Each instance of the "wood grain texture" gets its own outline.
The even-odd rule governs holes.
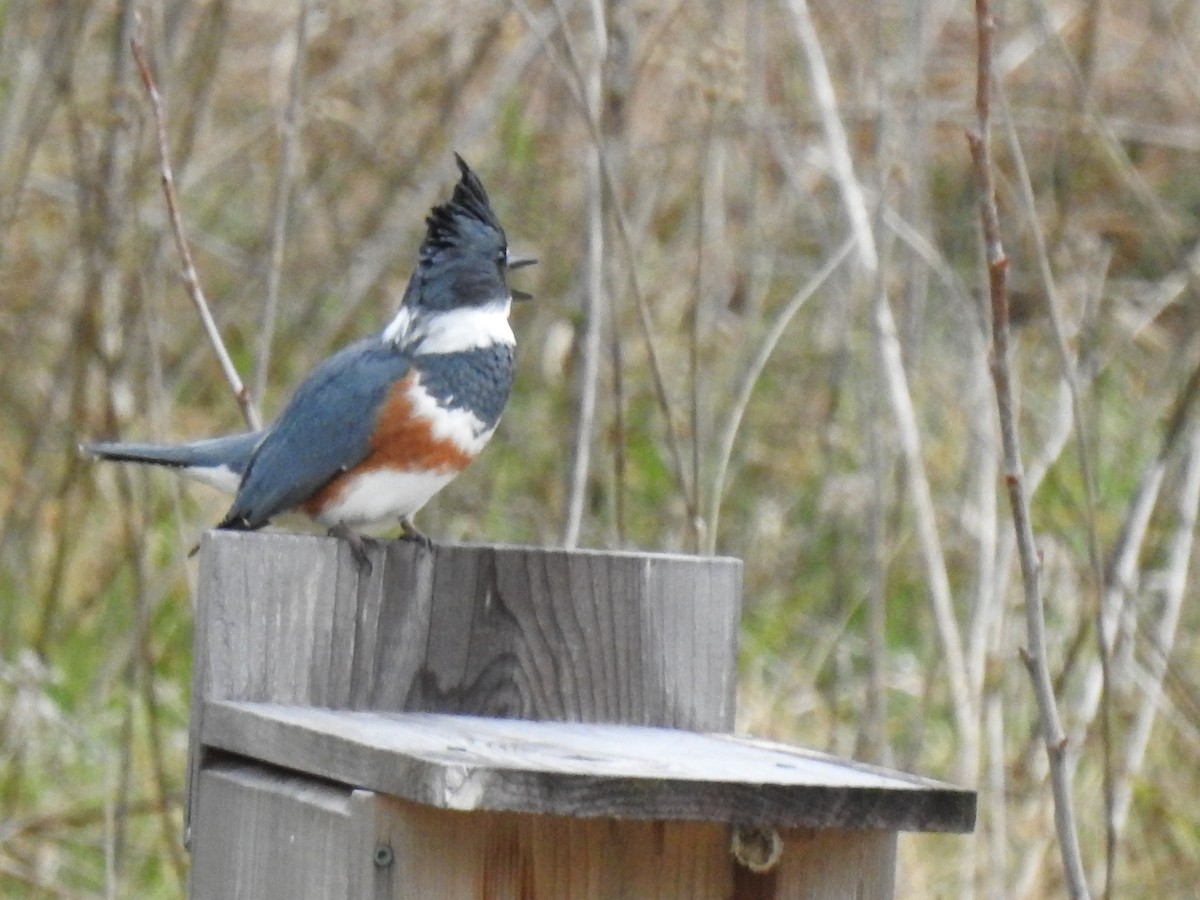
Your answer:
[[[782,831],[783,848],[778,865],[766,873],[756,874],[739,865],[733,868],[731,900],[833,900],[866,900],[870,898],[891,898],[894,891],[896,860],[896,833],[883,831],[848,831],[832,829],[795,829]]]
[[[975,794],[952,786],[770,742],[649,727],[502,720],[442,714],[355,712],[226,701],[206,704],[204,744],[365,789],[444,809],[501,811],[631,819],[733,822],[779,827],[854,828],[917,831],[968,831],[973,827]]]
[[[767,875],[752,875],[735,863],[729,853],[729,828],[715,823],[636,821],[490,812],[466,813],[435,809],[395,798],[366,795],[375,819],[375,830],[361,840],[362,845],[392,847],[396,863],[386,872],[364,873],[363,884],[351,896],[419,900],[469,897],[490,900],[759,900],[876,900],[893,896],[895,834],[872,831],[783,831],[783,850],[778,867]]]
[[[891,897],[896,837],[886,832],[785,830],[779,865],[766,875],[752,875],[734,862],[729,852],[729,828],[715,823],[635,821],[490,812],[466,813],[436,809],[232,759],[220,759],[206,768],[195,822],[213,836],[193,853],[191,900],[421,900],[470,897],[485,900],[811,900]]]
[[[371,571],[361,570],[343,541],[310,535],[209,531],[202,540],[190,728],[189,785],[194,785],[203,758],[199,741],[204,699],[252,700],[330,708],[454,712],[545,720],[647,724],[699,730],[730,730],[733,725],[741,562],[733,559],[512,547],[436,545],[430,551],[412,542],[384,542],[370,548]]]
[[[291,900],[295,898],[329,898],[350,896],[350,867],[347,860],[353,835],[350,821],[355,811],[348,788],[254,764],[222,761],[207,765],[199,777],[202,789],[192,817],[195,830],[206,837],[192,851],[189,896],[195,900]]]
[[[209,533],[202,544],[192,703],[190,792],[194,898],[256,897],[702,898],[890,897],[897,830],[970,830],[975,795],[947,785],[727,734],[733,722],[741,566],[738,560],[510,547],[385,544],[371,548],[371,571],[361,571],[344,543],[305,535]],[[783,857],[767,874],[751,874],[730,856],[730,822],[766,825],[783,836]]]
[[[453,712],[556,721],[618,722],[706,730],[729,730],[733,722],[741,563],[732,559],[511,547],[437,545],[430,552],[412,543],[394,542],[371,548],[372,572],[362,574],[341,542],[316,536],[209,532],[202,543],[195,696],[210,699],[243,699],[339,708]]]

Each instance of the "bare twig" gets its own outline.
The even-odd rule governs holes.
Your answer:
[[[1065,761],[1067,745],[1046,660],[1045,616],[1040,563],[1032,529],[1024,480],[1009,364],[1009,317],[1007,279],[1008,261],[1001,240],[990,146],[990,102],[992,91],[992,42],[995,25],[988,0],[975,0],[978,47],[976,105],[978,118],[977,129],[967,134],[979,192],[980,216],[984,236],[992,316],[992,345],[991,370],[996,392],[1003,451],[1006,483],[1013,517],[1024,587],[1028,645],[1023,654],[1032,681],[1039,712],[1039,723],[1048,758],[1055,811],[1055,821],[1065,878],[1071,897],[1089,897],[1070,794],[1069,770]]]
[[[1101,623],[1106,633],[1118,635],[1120,621],[1127,613],[1131,599],[1135,596],[1140,575],[1139,564],[1152,516],[1160,498],[1169,458],[1183,445],[1181,452],[1188,460],[1185,466],[1185,497],[1177,500],[1177,516],[1181,521],[1170,544],[1171,559],[1166,568],[1173,579],[1177,570],[1187,565],[1187,558],[1176,545],[1180,529],[1185,527],[1188,505],[1186,494],[1192,462],[1186,447],[1194,447],[1197,442],[1193,422],[1196,403],[1200,396],[1200,365],[1193,370],[1174,401],[1158,452],[1142,472],[1129,502],[1105,570],[1104,591],[1101,602]],[[1100,707],[1104,677],[1097,660],[1084,672],[1071,740],[1082,744]],[[1140,766],[1144,750],[1137,750],[1143,729],[1148,729],[1153,720],[1141,721],[1147,712],[1144,708],[1131,728],[1127,743],[1125,777],[1129,778]],[[1122,786],[1117,784],[1107,829],[1118,837],[1127,813],[1128,799],[1122,800]],[[1174,635],[1169,604],[1175,601],[1171,582],[1157,637],[1168,648]],[[1161,697],[1161,682],[1164,675],[1151,664],[1146,703]]]
[[[887,734],[888,704],[886,677],[888,667],[887,624],[888,617],[889,533],[889,508],[893,493],[890,489],[897,460],[897,453],[887,440],[885,402],[870,379],[863,379],[865,426],[868,451],[866,461],[872,488],[869,507],[866,546],[862,557],[869,573],[864,624],[866,660],[864,707],[855,757],[879,765],[891,765],[892,761]]]
[[[1196,366],[1176,399],[1157,455],[1143,471],[1128,504],[1126,513],[1110,554],[1105,573],[1105,592],[1101,603],[1106,629],[1114,630],[1128,598],[1135,589],[1138,573],[1138,562],[1146,537],[1151,517],[1156,506],[1165,475],[1167,460],[1187,433],[1200,392],[1200,366]],[[1096,713],[1100,693],[1098,673],[1090,672],[1084,679],[1083,699],[1080,705],[1081,737]]]
[[[715,111],[710,100],[705,120],[700,168],[704,178],[697,196],[696,235],[696,260],[690,308],[690,319],[688,333],[688,377],[689,397],[688,412],[691,456],[690,465],[692,493],[692,508],[698,513],[690,518],[687,529],[692,551],[699,553],[703,527],[698,514],[701,504],[700,493],[700,434],[701,430],[700,391],[701,371],[700,350],[706,290],[705,245],[708,237],[706,233],[708,182],[714,138],[713,130]]]
[[[633,239],[612,163],[605,149],[600,123],[588,105],[586,97],[587,80],[583,73],[579,54],[567,26],[565,11],[560,6],[561,0],[552,3],[566,47],[566,84],[579,108],[590,138],[601,150],[599,154],[600,171],[616,230],[617,241],[645,345],[655,397],[665,421],[665,435],[673,475],[684,500],[689,522],[695,519],[694,487],[689,484],[680,441],[675,424],[674,406],[669,395],[658,348],[659,344],[639,274]],[[513,4],[522,12],[532,29],[541,27],[526,6],[517,0]],[[553,62],[559,62],[545,35],[546,50]]]
[[[601,144],[596,143],[588,149],[586,175],[586,226],[587,258],[584,309],[584,337],[581,343],[581,364],[577,392],[575,433],[563,541],[565,548],[574,548],[578,543],[585,504],[592,443],[595,430],[597,387],[599,379],[603,312],[605,304],[604,278],[605,252],[604,222],[605,218],[604,195],[600,165]],[[602,10],[592,9],[596,48],[595,58],[588,72],[586,101],[598,116],[604,85],[604,62],[608,48],[608,35]]]
[[[1101,612],[1105,631],[1120,636],[1119,624],[1136,594],[1140,576],[1139,562],[1148,537],[1150,521],[1158,504],[1165,478],[1168,460],[1190,433],[1196,402],[1200,397],[1200,369],[1200,365],[1193,370],[1174,400],[1157,454],[1142,471],[1128,502],[1118,533],[1112,544],[1105,570]],[[1083,746],[1100,707],[1103,679],[1100,659],[1093,659],[1079,679],[1081,686],[1070,717],[1074,723],[1067,740],[1075,746]],[[1064,446],[1071,429],[1068,392],[1062,387],[1061,414],[1056,417],[1061,423],[1053,439],[1048,442],[1042,456],[1030,465],[1027,480],[1031,494]],[[1046,851],[1045,845],[1030,850],[1024,882],[1032,884],[1036,858]],[[1073,774],[1081,758],[1075,754],[1068,757],[1067,764]],[[1114,802],[1114,825],[1108,829],[1119,833],[1121,821]],[[1001,567],[1010,554],[1003,550]]]
[[[603,192],[600,181],[598,156],[599,148],[593,147],[588,157],[586,189],[587,207],[587,258],[584,312],[584,335],[581,345],[581,367],[577,392],[577,415],[563,541],[564,548],[572,548],[578,544],[584,508],[591,452],[591,443],[595,432],[596,402],[601,346],[601,318],[604,306],[603,270],[604,266]]]
[[[81,57],[79,48],[87,34],[93,9],[89,6],[82,8],[63,4],[47,9],[48,15],[44,24],[44,35],[38,47],[10,46],[2,49],[18,61],[17,74],[6,91],[4,107],[0,112],[0,253],[0,264],[4,263],[13,241],[9,240],[10,228],[16,223],[24,194],[28,186],[35,158],[42,143],[53,135],[51,127],[57,107],[68,97],[64,87],[70,85],[76,64]],[[14,17],[6,13],[5,24]]]
[[[373,291],[385,280],[387,271],[410,244],[413,221],[413,198],[432,198],[445,176],[431,169],[431,173],[407,187],[409,175],[391,179],[384,195],[361,219],[363,226],[353,238],[354,251],[346,269],[335,277],[341,312],[332,322],[331,333],[339,333],[360,323]],[[483,64],[489,60],[477,56],[478,65],[454,73],[450,80],[459,92],[471,94],[472,99],[463,116],[456,117],[453,132],[447,133],[445,121],[439,116],[434,125],[423,130],[415,142],[418,147],[470,147],[495,123],[500,110],[518,82],[525,78],[545,39],[543,33],[554,20],[554,12],[546,10],[534,20],[545,27],[534,29],[517,44],[505,47],[502,60],[496,69]],[[299,317],[300,322],[311,319],[324,302],[318,290]],[[456,100],[452,93],[447,100]]]
[[[1118,138],[1093,92],[1087,86],[1074,57],[1067,46],[1060,29],[1053,26],[1054,14],[1044,0],[1036,0],[1030,6],[1038,15],[1042,32],[1048,44],[1052,45],[1058,59],[1070,77],[1077,96],[1084,105],[1083,113],[1096,147],[1101,153],[1099,157],[1113,173],[1119,177],[1128,191],[1151,215],[1141,218],[1141,228],[1152,233],[1154,239],[1173,253],[1179,248],[1179,227],[1156,194],[1145,173],[1131,160],[1127,143]]]
[[[857,238],[852,234],[812,277],[806,282],[777,314],[744,374],[731,410],[725,418],[726,425],[721,435],[711,496],[709,500],[707,553],[715,553],[721,507],[733,447],[752,394],[771,355],[792,319],[841,264],[855,247]]]
[[[294,55],[288,81],[288,95],[280,133],[281,148],[272,215],[271,242],[267,275],[267,288],[258,340],[254,377],[253,399],[261,405],[265,398],[279,297],[288,213],[292,193],[291,189],[303,87],[303,76],[306,54],[309,8],[309,0],[299,0]]]
[[[971,372],[971,397],[974,402],[971,421],[971,440],[975,447],[972,469],[976,496],[972,511],[972,530],[977,532],[977,560],[975,600],[967,632],[966,654],[972,693],[979,703],[984,723],[991,700],[986,697],[988,664],[995,660],[993,642],[997,639],[1004,616],[1004,597],[996,576],[1000,528],[996,487],[999,473],[999,463],[995,449],[997,428],[990,408],[991,380],[982,362],[987,355],[982,341],[972,334],[972,344],[980,344],[977,358],[981,362]]]
[[[183,853],[183,835],[171,808],[171,790],[168,775],[166,725],[160,710],[155,685],[154,660],[149,643],[151,638],[147,624],[158,602],[144,599],[145,585],[139,585],[139,617],[145,618],[145,623],[139,623],[139,654],[141,661],[137,671],[144,714],[147,720],[146,734],[160,817],[160,828],[167,855],[180,892],[186,892],[188,866]],[[144,579],[144,574],[139,574],[139,580]]]
[[[160,154],[160,176],[176,246],[181,260],[183,281],[200,317],[207,336],[217,356],[226,379],[249,427],[257,431],[263,426],[256,407],[234,365],[221,337],[200,284],[183,227],[169,156],[169,149],[163,101],[148,64],[144,48],[140,36],[136,36],[129,42],[140,75],[151,102],[155,120]]]
[[[1125,823],[1132,797],[1133,784],[1143,764],[1153,725],[1163,699],[1163,685],[1177,633],[1191,562],[1200,496],[1200,430],[1193,428],[1184,447],[1184,471],[1181,488],[1176,497],[1176,526],[1168,541],[1167,559],[1164,568],[1164,596],[1159,620],[1150,637],[1152,647],[1146,667],[1148,684],[1129,733],[1121,779],[1115,787],[1110,826],[1118,836]]]
[[[1096,487],[1090,437],[1075,359],[1070,350],[1062,313],[1062,305],[1050,261],[1049,252],[1037,212],[1031,179],[1004,90],[997,86],[997,93],[1001,103],[1007,141],[1015,163],[1046,298],[1046,306],[1063,379],[1070,396],[1076,451],[1084,488],[1085,506],[1085,530],[1093,593],[1092,614],[1094,619],[1101,676],[1100,714],[1101,722],[1103,787],[1106,814],[1105,895],[1114,878],[1117,847],[1112,818],[1113,802],[1113,774],[1110,702],[1110,659],[1115,636],[1105,625],[1102,602],[1103,568],[1096,519]]]
[[[938,638],[942,648],[956,726],[959,737],[959,777],[973,784],[978,761],[978,721],[973,709],[962,644],[934,512],[934,505],[921,450],[916,415],[904,368],[894,318],[879,275],[879,257],[862,186],[854,172],[848,139],[838,111],[832,80],[806,0],[789,0],[793,23],[808,62],[813,91],[821,117],[834,174],[857,243],[858,255],[873,296],[873,328],[881,377],[889,397],[907,467],[908,485],[912,498],[919,541]]]
[[[1007,833],[1008,797],[1005,749],[1004,705],[1002,695],[997,692],[983,699],[984,735],[988,747],[986,776],[983,782],[986,801],[980,805],[987,810],[987,855],[986,878],[987,896],[993,900],[1003,900],[1010,895],[1006,892],[1009,859]]]

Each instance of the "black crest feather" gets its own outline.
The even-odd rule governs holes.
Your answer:
[[[463,238],[463,219],[473,220],[497,231],[503,240],[503,229],[491,207],[489,199],[481,181],[459,154],[455,153],[455,159],[462,175],[450,200],[433,208],[427,219],[427,233],[424,246],[431,252],[458,244]]]
[[[423,310],[444,310],[490,302],[498,298],[511,296],[504,278],[507,261],[507,246],[504,232],[491,206],[486,192],[480,180],[461,157],[454,154],[462,176],[449,200],[433,208],[426,219],[427,229],[425,238],[420,247],[418,265],[402,302]]]

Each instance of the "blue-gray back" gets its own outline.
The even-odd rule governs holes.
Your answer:
[[[362,462],[368,454],[376,418],[390,388],[411,370],[410,357],[374,336],[351,345],[324,361],[302,382],[254,454],[231,509],[219,527],[258,529],[277,514],[303,503],[339,473]]]

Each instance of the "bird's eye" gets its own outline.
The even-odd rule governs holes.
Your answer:
[[[506,267],[508,262],[508,252],[506,248],[502,248],[498,252],[496,260],[496,264],[502,269]]]

